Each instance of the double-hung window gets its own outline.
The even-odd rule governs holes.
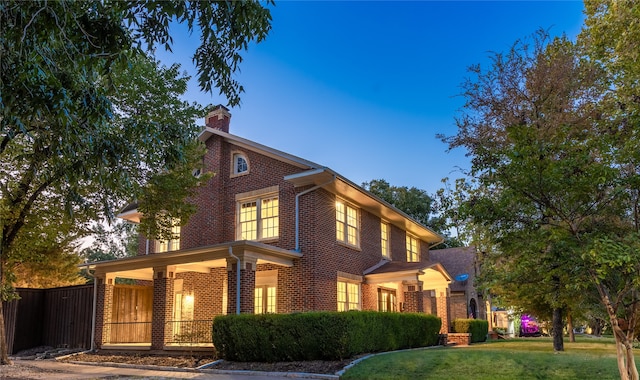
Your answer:
[[[389,235],[389,224],[382,222],[381,223],[381,253],[383,258],[389,260],[391,260],[390,252]]]
[[[353,246],[359,247],[359,222],[358,209],[350,205],[343,201],[338,199],[336,202],[336,236],[337,240]]]
[[[337,281],[337,311],[360,310],[360,284],[349,282],[341,281]]]
[[[415,237],[407,233],[406,236],[406,244],[407,258],[407,262],[416,262],[420,261],[419,246],[419,240]]]
[[[172,237],[168,240],[158,240],[156,246],[156,253],[160,253],[165,252],[179,250],[180,248],[180,225],[179,220],[173,220],[172,222],[171,233]]]
[[[277,193],[269,193],[250,198],[246,198],[238,201],[237,211],[238,217],[237,239],[241,240],[261,240],[275,238],[279,237],[279,201]]]

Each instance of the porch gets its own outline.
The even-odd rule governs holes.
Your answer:
[[[137,350],[206,350],[212,348],[212,324],[215,316],[230,313],[252,313],[257,304],[254,291],[268,273],[268,281],[277,281],[277,268],[293,266],[293,259],[300,258],[301,254],[256,242],[238,241],[231,243],[195,249],[169,252],[92,264],[95,269],[97,284],[95,344],[102,349]],[[116,284],[115,278],[135,279],[136,285]],[[256,265],[272,270],[260,270],[256,272]]]

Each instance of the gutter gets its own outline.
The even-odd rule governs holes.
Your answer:
[[[240,313],[240,299],[241,301],[240,294],[241,287],[240,284],[240,259],[232,253],[232,247],[230,246],[229,245],[228,250],[229,255],[237,261],[236,280],[236,314],[239,315]]]
[[[439,241],[429,246],[429,250],[436,246],[437,246],[445,242],[445,239],[444,238]]]
[[[300,219],[299,200],[301,196],[316,190],[329,184],[335,181],[337,175],[333,174],[332,178],[328,181],[322,184],[317,185],[311,188],[296,194],[295,199],[295,252],[300,252],[300,247],[299,236],[300,234],[299,229]]]

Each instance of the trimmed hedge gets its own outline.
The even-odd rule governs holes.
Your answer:
[[[458,333],[471,333],[471,343],[482,342],[486,341],[487,336],[488,332],[488,321],[484,320],[476,319],[455,319],[452,323],[453,332]]]
[[[388,351],[399,349],[437,345],[441,323],[440,318],[432,315],[412,313],[384,313],[369,311],[352,311],[350,312],[317,312],[286,314],[272,314],[254,315],[248,314],[219,316],[214,319],[213,328],[213,342],[219,357],[233,361],[257,361],[262,362],[316,360],[338,360],[362,353]]]

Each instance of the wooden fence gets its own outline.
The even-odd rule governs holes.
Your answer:
[[[82,348],[91,348],[91,335],[93,296],[93,285],[81,285],[77,286],[48,289],[17,289],[20,299],[3,303],[8,348],[10,354],[16,353],[21,350],[44,345],[55,347]]]

